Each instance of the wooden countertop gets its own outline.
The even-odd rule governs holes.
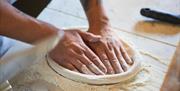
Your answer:
[[[128,89],[127,91],[159,91],[168,68],[168,66],[173,56],[177,46],[180,40],[180,26],[154,21],[150,19],[142,17],[139,13],[139,9],[146,7],[154,9],[159,9],[176,14],[180,14],[180,0],[150,0],[152,1],[146,0],[107,0],[105,5],[113,28],[118,30],[118,34],[134,44],[142,53],[143,61],[148,67],[146,68],[150,69],[150,78],[149,76],[150,81],[148,81],[146,85],[140,85],[140,87],[136,87]],[[48,22],[58,27],[64,27],[83,26],[87,26],[88,24],[79,1],[80,0],[53,0],[44,11],[39,15],[38,19]],[[59,87],[62,87],[69,82],[74,83],[75,82],[65,79],[58,78],[58,75],[51,70],[45,61],[41,62],[41,63],[34,65],[26,70],[26,71],[18,75],[13,79],[11,81],[12,85],[17,87],[18,85],[20,88],[22,83],[26,83],[28,79],[28,85],[31,81],[33,82],[38,79],[46,81],[57,86],[57,82]],[[68,91],[72,91],[72,89],[76,90],[83,91],[83,87],[87,87],[86,91],[103,91],[118,91],[125,91],[120,86],[122,84],[116,84],[115,86],[111,87],[102,86],[102,88],[98,90],[97,86],[93,86],[90,88],[88,88],[88,85],[78,83],[77,85],[70,85],[66,88],[62,88]],[[60,84],[62,80],[65,84]],[[15,49],[20,47],[14,47]]]

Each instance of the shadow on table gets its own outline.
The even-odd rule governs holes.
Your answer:
[[[180,25],[171,24],[163,22],[156,21],[152,21],[148,20],[150,21],[140,21],[136,24],[134,28],[136,32],[140,32],[144,33],[155,34],[170,35],[174,35],[180,33]]]

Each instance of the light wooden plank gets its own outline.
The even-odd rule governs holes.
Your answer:
[[[172,45],[177,45],[178,42],[180,38],[180,28],[179,26],[161,23],[151,22],[143,22],[148,20],[153,21],[150,19],[148,19],[141,16],[139,12],[141,8],[147,7],[149,8],[161,10],[173,13],[174,14],[180,14],[180,5],[179,7],[180,0],[163,0],[163,2],[160,0],[150,0],[152,1],[146,0],[135,0],[137,1],[131,0],[123,0],[125,1],[119,0],[104,0],[105,4],[105,7],[111,22],[112,26],[117,28],[124,29],[125,31],[141,35],[142,36],[147,37],[154,40],[160,41],[166,44],[166,43]],[[85,19],[85,15],[81,6],[79,0],[53,0],[51,4],[47,7],[54,10],[78,17]]]
[[[170,60],[174,52],[175,49],[176,48],[165,44],[163,44],[159,42],[151,40],[141,37],[140,37],[136,35],[130,34],[126,32],[122,32],[122,31],[118,29],[119,31],[119,35],[125,38],[127,39],[125,40],[129,40],[134,43],[137,48],[143,50],[144,50],[155,55],[161,59],[167,61],[165,60]],[[87,24],[88,23],[84,20],[79,19],[71,16],[70,15],[66,15],[52,10],[50,9],[45,9],[43,12],[38,18],[39,19],[43,20],[52,24],[56,26],[61,28],[62,27],[66,27],[79,26],[83,26]],[[68,22],[67,20],[68,18]]]
[[[59,28],[65,27],[78,26],[86,26],[88,25],[87,21],[80,19],[77,18],[69,15],[63,14],[65,13],[60,13],[56,11],[54,11],[50,9],[46,8],[47,9],[44,9],[42,13],[38,16],[38,19],[42,20],[54,25]]]
[[[63,78],[59,78],[59,75],[50,68],[49,67],[46,62],[45,59],[42,59],[42,61],[39,61],[40,63],[33,65],[25,70],[25,71],[18,75],[14,78],[9,81],[12,83],[13,87],[17,87],[22,88],[24,87],[23,86],[26,86],[30,83],[29,82],[33,81],[33,82],[39,79],[44,80],[53,84],[54,85],[61,87],[67,86],[68,83],[68,82],[75,83],[74,81]],[[140,74],[142,78],[140,79],[145,81],[141,81],[147,84],[138,87],[126,87],[127,91],[159,91],[161,85],[163,81],[164,76],[167,70],[167,65],[165,65],[148,56],[142,54],[143,60],[142,59],[143,66],[149,73],[148,75],[145,70],[144,74]],[[100,90],[99,86],[88,86],[85,84],[79,83],[76,85],[68,85],[68,86],[72,88],[63,88],[61,89],[66,89],[66,91],[71,91],[72,89],[80,91],[102,91],[102,89],[104,89],[103,91],[118,91],[126,88],[121,87],[122,83],[119,83],[114,85],[104,86],[100,86],[101,88]],[[9,53],[16,52],[14,51],[19,50],[23,48],[27,48],[29,45],[22,43],[18,42],[15,46],[11,48],[8,52]],[[144,40],[148,42],[144,43],[141,43],[141,45],[156,45],[157,43],[147,39],[148,40]],[[127,37],[131,36],[133,37],[132,35],[124,33],[120,31],[119,32]],[[165,46],[165,45],[158,42],[159,44],[157,45],[161,46]],[[141,38],[137,38],[136,41],[142,41]],[[166,46],[166,49],[171,49],[171,46]],[[160,48],[159,50],[155,50],[158,51],[162,51],[164,50]],[[82,88],[86,87],[86,89],[85,90]],[[141,47],[139,47],[137,48],[141,49]],[[148,50],[147,50],[145,51],[150,51]],[[25,87],[23,88],[27,88]],[[22,47],[19,47],[20,46]],[[47,71],[44,71],[45,70]]]
[[[164,80],[163,84],[161,88],[161,91],[171,91],[169,90],[175,91],[179,91],[180,89],[179,85],[180,87],[180,79],[179,81],[180,77],[180,55],[179,57],[180,53],[180,41],[179,44],[176,50],[176,53],[175,53],[170,65],[168,69],[168,71]]]
[[[145,51],[157,56],[158,57],[164,62],[168,64],[170,61],[175,50],[175,47],[156,41],[135,35],[130,33],[124,32],[118,29],[118,34],[126,40],[130,41],[131,42],[135,45],[137,49]],[[143,56],[144,60],[143,60],[145,64],[151,66],[149,67],[151,70],[150,81],[148,84],[148,85],[140,87],[141,88],[136,88],[136,90],[145,90],[145,89],[149,91],[158,91],[161,85],[165,74],[167,70],[167,65],[165,65],[158,61],[148,56],[144,56],[146,55]],[[83,20],[73,17],[70,15],[63,14],[59,12],[49,9],[47,9],[43,11],[43,12],[39,17],[39,19],[43,20],[52,24],[58,27],[71,27],[74,25],[75,27],[77,23],[79,25],[77,26],[85,25],[85,20]],[[63,19],[65,17],[71,17],[71,18],[76,21],[66,21],[67,18]],[[64,20],[66,23],[61,24],[60,20]],[[77,88],[75,89],[81,89],[79,88],[75,87]],[[114,89],[119,89],[118,87]],[[58,16],[61,15],[61,17]],[[58,19],[56,18],[59,17]],[[116,28],[115,30],[117,30]],[[87,25],[87,22],[86,23]]]

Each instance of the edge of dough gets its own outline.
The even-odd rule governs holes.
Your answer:
[[[48,53],[46,57],[47,59],[48,64],[58,75],[59,73],[59,75],[72,80],[75,81],[83,83],[92,84],[100,85],[109,84],[113,84],[128,80],[129,79],[133,78],[140,70],[141,66],[141,56],[138,50],[134,50],[136,49],[132,47],[134,46],[130,46],[126,41],[122,40],[123,44],[127,46],[129,51],[130,50],[133,54],[132,59],[134,60],[134,64],[132,65],[128,71],[122,73],[110,75],[89,75],[75,72],[67,69],[61,66],[56,63],[50,58],[49,59]],[[86,29],[84,28],[79,28],[82,29]]]

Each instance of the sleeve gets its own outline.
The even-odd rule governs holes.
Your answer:
[[[11,4],[12,4],[16,2],[16,0],[6,0]]]

